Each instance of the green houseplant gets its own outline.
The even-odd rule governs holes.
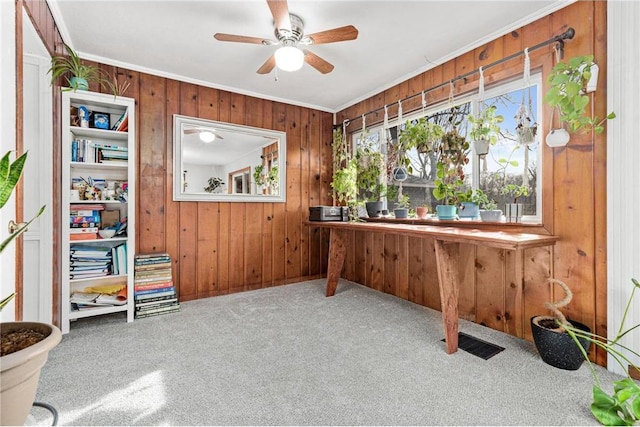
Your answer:
[[[615,118],[615,113],[611,112],[606,117],[601,119],[596,116],[586,114],[589,97],[588,93],[595,90],[595,85],[588,89],[588,84],[597,68],[593,55],[574,56],[566,62],[558,62],[553,68],[546,80],[550,86],[543,100],[558,113],[560,122],[565,123],[568,127],[569,132],[575,133],[579,131],[586,132],[592,131],[598,134],[603,132],[605,120]],[[568,135],[560,137],[556,134],[563,131],[559,129],[552,129],[547,137],[547,143],[551,146],[557,146],[561,144],[553,142],[558,139],[568,142]]]
[[[267,174],[266,181],[272,193],[277,195],[279,187],[279,170],[276,164],[272,165]]]
[[[443,137],[444,131],[439,124],[428,121],[425,117],[421,117],[414,122],[407,120],[405,125],[405,129],[401,132],[399,140],[400,142],[407,151],[415,147],[419,153],[427,153],[433,150],[435,143]]]
[[[395,218],[401,219],[409,217],[408,215],[410,204],[410,199],[409,195],[405,194],[399,194],[397,200],[395,204],[394,213]]]
[[[35,397],[40,372],[48,357],[48,352],[61,341],[61,331],[53,325],[36,322],[2,322],[0,326],[3,348],[0,358],[0,425],[24,425]],[[11,152],[7,152],[0,161],[0,208],[4,207],[11,195],[22,174],[27,155],[23,154],[14,161],[10,160]],[[18,226],[0,245],[0,254],[10,242],[27,230],[28,226],[45,210],[44,205],[34,218],[25,223]],[[14,292],[0,301],[0,311],[15,296]]]
[[[68,45],[64,44],[67,55],[52,55],[50,68],[47,73],[51,73],[51,84],[53,85],[58,78],[65,76],[69,85],[69,88],[73,90],[88,90],[89,83],[93,81],[98,82],[101,86],[105,86],[114,91],[114,95],[117,95],[116,90],[112,83],[102,75],[103,74],[99,68],[91,65],[84,64],[75,51]]]
[[[502,215],[502,211],[497,209],[497,203],[487,195],[484,191],[480,189],[476,189],[471,200],[478,205],[479,209],[479,214],[482,221],[489,222],[496,222],[500,221]]]
[[[386,184],[383,183],[381,178],[385,167],[383,154],[379,151],[377,151],[368,146],[364,145],[356,150],[355,158],[357,167],[357,176],[356,183],[357,187],[360,192],[360,196],[364,201],[369,217],[379,217],[383,204],[382,198],[386,196]]]
[[[504,121],[503,115],[496,115],[497,107],[493,105],[481,109],[476,117],[470,113],[467,118],[471,126],[469,137],[474,143],[476,153],[480,156],[484,156],[488,154],[490,145],[496,145],[500,132],[500,128],[499,124]]]
[[[456,205],[464,183],[464,167],[469,161],[467,156],[470,147],[469,143],[464,136],[460,135],[455,127],[454,127],[442,136],[438,149],[439,157],[436,167],[436,179],[433,181],[435,186],[432,192],[435,199],[444,203],[436,206],[437,215],[439,219],[455,219],[456,215]]]
[[[554,317],[536,316],[531,320],[533,329],[536,317],[550,320],[554,324],[547,327],[557,336],[563,337],[563,348],[555,348],[551,352],[561,356],[568,352],[579,355],[589,366],[595,382],[593,386],[593,401],[590,407],[592,413],[597,420],[604,425],[610,426],[617,425],[634,425],[640,423],[640,387],[628,374],[626,378],[614,382],[613,393],[609,394],[605,392],[595,369],[588,356],[589,345],[594,345],[606,351],[624,371],[634,370],[640,374],[640,367],[636,365],[629,359],[628,354],[640,359],[640,352],[623,345],[620,341],[625,336],[640,328],[640,323],[625,329],[625,323],[636,291],[640,291],[640,281],[631,278],[633,286],[624,312],[620,326],[614,339],[610,339],[593,333],[586,327],[574,321],[568,321],[559,309],[571,300],[571,292],[563,282],[553,279],[547,279],[551,282],[559,284],[565,291],[567,295],[562,301],[555,303],[545,303],[546,307],[552,310]]]
[[[353,221],[358,217],[357,211],[358,205],[357,197],[358,193],[357,180],[357,161],[351,155],[347,148],[347,144],[340,127],[336,127],[333,131],[332,151],[333,169],[332,180],[330,184],[333,193],[334,205],[347,206],[349,219]]]

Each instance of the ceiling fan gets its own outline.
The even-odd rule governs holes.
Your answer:
[[[190,128],[188,129],[184,129],[183,132],[185,135],[192,134],[199,134],[199,138],[204,142],[208,143],[213,141],[216,139],[220,139],[220,140],[224,139],[222,136],[215,132],[211,129],[205,128]]]
[[[281,46],[257,71],[258,74],[269,74],[276,66],[285,71],[294,71],[300,69],[304,61],[325,75],[334,69],[333,65],[310,51],[299,47],[331,43],[357,39],[358,31],[354,26],[350,25],[306,35],[304,33],[304,23],[300,17],[289,12],[286,0],[267,0],[274,22],[275,29],[274,33],[277,40],[264,39],[256,37],[219,33],[214,34],[215,39],[222,41]]]

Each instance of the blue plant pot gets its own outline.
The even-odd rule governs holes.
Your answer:
[[[477,204],[470,202],[461,202],[461,206],[458,210],[458,216],[461,218],[474,219],[479,217],[479,208]]]
[[[69,81],[71,87],[78,90],[88,90],[89,86],[87,80],[83,78],[73,77],[71,77]]]
[[[438,219],[447,220],[452,220],[456,218],[456,206],[454,205],[437,205],[436,207],[436,211],[438,218]]]
[[[394,214],[397,219],[401,218],[403,219],[408,217],[408,209],[404,208],[399,208],[401,209],[394,209]]]

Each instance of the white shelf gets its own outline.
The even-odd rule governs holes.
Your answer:
[[[135,309],[133,273],[135,249],[136,204],[135,141],[135,99],[84,91],[62,92],[62,190],[61,217],[63,222],[61,228],[61,275],[61,329],[63,333],[69,333],[71,320],[119,312],[127,312],[127,322],[133,322]],[[122,274],[79,279],[70,279],[71,269],[69,264],[71,245],[105,246],[116,246],[123,243],[127,244],[127,274]],[[106,210],[120,210],[120,218],[127,217],[127,236],[106,239],[70,240],[69,214],[74,207],[83,204],[99,204],[104,206]],[[127,182],[127,203],[116,200],[70,200],[72,178],[79,177]],[[127,305],[102,306],[80,310],[73,310],[70,301],[71,294],[91,286],[114,284],[123,282],[127,283]],[[90,140],[97,143],[127,147],[128,158],[126,164],[71,162],[71,145],[74,140]],[[72,126],[70,117],[71,107],[85,106],[89,111],[96,111],[110,114],[111,125],[127,110],[129,131],[123,132],[101,129]]]

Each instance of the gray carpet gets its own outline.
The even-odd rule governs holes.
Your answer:
[[[574,425],[598,425],[589,410],[593,380],[586,364],[579,371],[563,371],[542,363],[532,343],[462,320],[459,330],[506,348],[487,361],[460,350],[452,356],[444,353],[441,313],[353,283],[341,281],[336,296],[324,298],[325,280],[320,280],[183,303],[181,312],[127,322],[121,314],[76,321],[59,346],[53,350],[41,376],[37,399],[57,407],[61,425]],[[44,424],[51,421],[43,410],[34,409],[28,421],[32,424]],[[600,368],[602,383],[610,385],[614,375]]]

